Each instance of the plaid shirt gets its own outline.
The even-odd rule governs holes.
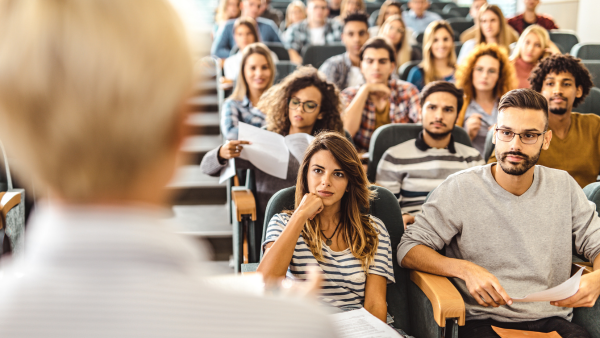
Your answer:
[[[240,121],[260,128],[266,124],[265,115],[259,110],[253,106],[249,99],[246,97],[241,101],[231,99],[227,99],[224,103],[222,109],[222,116],[221,127],[222,133],[227,140],[238,140],[238,124]]]
[[[523,13],[512,18],[508,19],[508,24],[514,28],[518,33],[518,34],[522,34],[523,32],[530,24],[525,22]],[[543,15],[536,15],[537,21],[532,24],[536,24],[548,30],[554,29],[558,29],[558,27],[555,23],[550,17]]]
[[[290,26],[284,35],[284,44],[287,49],[295,49],[300,55],[304,46],[311,44],[310,37],[310,33],[307,20],[306,19]],[[342,26],[337,20],[327,19],[325,26],[325,38],[326,44],[330,43],[339,42],[341,41]]]
[[[391,90],[389,115],[391,123],[415,123],[419,121],[420,104],[419,93],[418,89],[412,84],[405,81],[391,79],[389,85]],[[370,98],[368,98],[363,111],[361,125],[354,137],[355,146],[359,152],[364,152],[368,151],[371,137],[375,130],[376,118],[376,109],[375,105]],[[356,95],[360,87],[351,87],[341,91],[341,99],[346,109]]]

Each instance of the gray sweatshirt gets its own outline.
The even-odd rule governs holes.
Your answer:
[[[567,172],[535,165],[534,179],[530,188],[522,196],[516,196],[501,188],[493,177],[490,164],[468,169],[450,176],[433,192],[413,224],[408,227],[399,245],[397,257],[399,264],[411,248],[421,244],[436,250],[446,247],[446,256],[466,260],[485,268],[497,277],[510,297],[521,297],[559,285],[570,277],[573,241],[578,252],[593,262],[600,251],[600,222],[593,203],[589,201],[577,183]],[[465,300],[467,320],[492,319],[505,322],[530,321],[555,316],[571,320],[572,309],[555,307],[546,302],[515,303],[497,308],[480,306],[469,293],[463,280],[456,278],[450,278]]]

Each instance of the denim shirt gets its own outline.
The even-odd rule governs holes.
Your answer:
[[[238,140],[238,123],[243,122],[260,128],[266,124],[265,116],[258,108],[254,107],[249,99],[246,96],[242,101],[230,99],[227,99],[224,103],[222,109],[222,113],[221,128],[223,136],[228,140]]]
[[[405,25],[413,30],[415,34],[418,34],[424,32],[428,25],[432,22],[438,20],[442,20],[441,16],[436,13],[428,11],[424,12],[422,17],[417,17],[416,13],[412,9],[407,12],[402,12],[402,18],[405,23]]]

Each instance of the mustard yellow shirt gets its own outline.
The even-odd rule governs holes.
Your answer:
[[[385,107],[383,111],[376,110],[375,129],[379,128],[381,126],[388,124],[392,123],[391,122],[389,114],[390,108],[390,103],[388,103]]]
[[[597,178],[600,173],[600,117],[594,114],[589,114],[571,113],[571,125],[569,130],[565,139],[561,139],[554,135],[553,136],[548,150],[542,150],[537,164],[552,168],[564,170],[568,172],[577,182],[582,188],[591,183],[596,182]],[[487,163],[492,163],[497,161],[494,152]]]

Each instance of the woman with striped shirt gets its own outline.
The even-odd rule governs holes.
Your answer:
[[[323,273],[324,280],[318,296],[322,302],[342,310],[350,310],[363,307],[372,314],[387,323],[386,284],[394,282],[392,263],[392,250],[389,235],[381,220],[364,212],[364,208],[375,197],[373,191],[369,190],[369,184],[355,147],[340,133],[326,132],[318,135],[308,148],[300,168],[296,188],[295,211],[284,211],[271,219],[263,246],[264,256],[258,268],[266,280],[270,280],[284,277],[305,280],[309,266],[317,265]]]

